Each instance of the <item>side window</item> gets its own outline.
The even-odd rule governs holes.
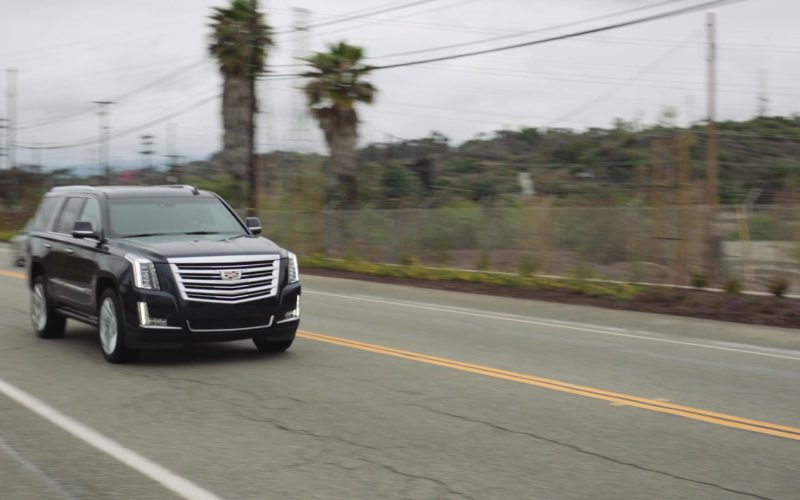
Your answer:
[[[48,197],[43,200],[32,222],[31,230],[47,230],[61,199],[57,197]]]
[[[100,207],[98,201],[93,198],[87,198],[82,210],[76,221],[80,221],[91,222],[94,230],[99,231],[101,228],[101,222]]]
[[[55,225],[53,231],[57,233],[68,234],[72,232],[75,223],[78,219],[78,215],[86,199],[87,198],[68,198]]]

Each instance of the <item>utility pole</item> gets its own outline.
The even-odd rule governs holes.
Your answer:
[[[99,105],[99,109],[98,113],[99,117],[98,152],[99,175],[106,178],[106,184],[110,184],[111,175],[110,158],[110,146],[109,142],[110,136],[110,127],[109,106],[115,102],[109,101],[94,101],[94,103]]]
[[[690,230],[689,206],[690,172],[690,149],[692,141],[692,135],[686,130],[678,135],[676,144],[677,182],[677,223],[676,270],[676,282],[681,285],[687,284],[688,270]]]
[[[308,128],[308,122],[309,114],[306,103],[306,97],[302,87],[297,87],[292,97],[292,139],[295,143],[295,151],[307,152],[311,150]],[[308,56],[309,51],[308,46],[310,38],[310,27],[311,12],[306,8],[292,7],[292,30],[294,34],[292,42],[292,59],[299,62]]]
[[[249,189],[247,190],[248,210],[249,215],[256,215],[258,210],[258,177],[257,173],[258,165],[258,159],[256,153],[255,141],[256,135],[256,115],[258,111],[258,106],[256,92],[256,81],[258,65],[258,45],[260,41],[258,34],[258,0],[251,0],[252,14],[250,18],[249,36],[250,40],[250,48],[249,81],[251,96],[249,119],[249,166],[247,178],[249,185]]]
[[[165,157],[167,158],[168,174],[170,178],[169,182],[180,183],[181,176],[179,170],[179,161],[180,155],[177,154],[177,123],[168,123],[166,128],[165,149]]]
[[[707,56],[707,79],[708,91],[707,98],[708,114],[706,156],[706,193],[707,215],[706,234],[707,242],[705,252],[705,267],[708,279],[713,280],[716,276],[716,267],[715,262],[718,251],[714,229],[718,208],[718,179],[719,175],[718,154],[718,143],[716,117],[716,21],[715,13],[708,13],[707,18],[708,51]]]
[[[17,168],[16,147],[16,123],[17,101],[17,68],[9,68],[7,71],[7,111],[6,124],[7,130],[6,137],[7,143],[6,148],[8,171],[9,177],[7,181],[7,185],[9,189],[7,199],[14,205],[18,204],[19,196],[19,174]]]
[[[6,162],[7,152],[8,143],[6,134],[7,128],[7,120],[4,118],[0,118],[0,170],[5,170],[7,166]]]
[[[153,164],[152,159],[154,152],[153,148],[155,136],[150,134],[147,134],[140,136],[142,143],[142,149],[139,153],[143,155],[143,168],[152,168]]]
[[[17,68],[9,68],[7,71],[7,111],[6,124],[7,130],[6,137],[7,141],[6,146],[7,150],[8,166],[10,170],[16,168],[16,139],[15,135],[16,129],[16,112],[17,90]]]
[[[769,99],[767,95],[767,88],[765,71],[762,68],[759,72],[758,77],[759,95],[757,99],[758,106],[757,111],[757,117],[763,117],[767,116],[768,112]]]

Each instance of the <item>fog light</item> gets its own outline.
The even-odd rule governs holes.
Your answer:
[[[300,298],[298,295],[295,308],[291,310],[286,312],[283,319],[278,323],[286,322],[299,319],[300,315]]]
[[[138,306],[139,320],[140,326],[145,327],[162,327],[167,326],[167,320],[164,318],[158,318],[150,317],[149,311],[148,304],[144,302],[138,302]]]

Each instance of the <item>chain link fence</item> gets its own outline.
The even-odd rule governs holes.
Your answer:
[[[686,285],[710,279],[710,285],[721,285],[726,278],[736,277],[750,289],[763,289],[763,283],[778,274],[800,282],[800,206],[741,207],[721,207],[712,226],[707,207],[692,205],[681,207],[551,207],[485,208],[481,207],[385,210],[327,210],[311,212],[285,211],[261,211],[265,235],[301,254],[392,263],[420,262],[426,265],[564,276],[576,276],[628,281],[681,284]],[[713,264],[714,276],[708,276],[706,262],[709,258]]]

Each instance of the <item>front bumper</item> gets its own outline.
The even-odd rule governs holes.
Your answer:
[[[281,287],[277,296],[239,304],[221,304],[187,301],[168,291],[155,291],[130,288],[123,293],[125,314],[126,340],[131,348],[201,342],[231,341],[254,337],[259,337],[277,340],[288,340],[293,337],[299,323],[299,304],[301,289],[299,282]],[[145,318],[150,318],[149,327]]]

